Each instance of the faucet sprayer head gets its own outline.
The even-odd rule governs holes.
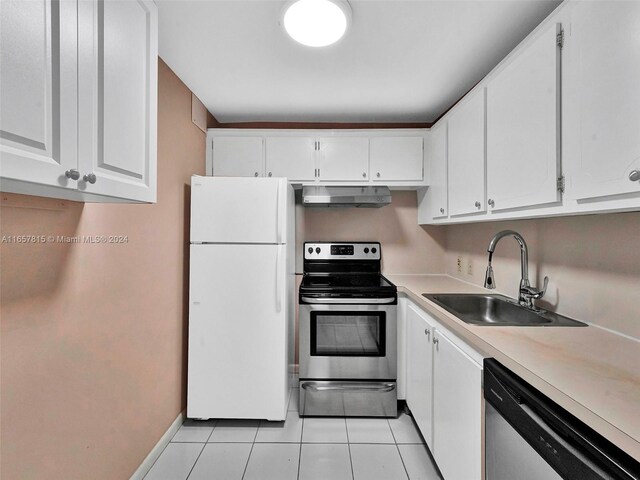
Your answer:
[[[487,267],[485,276],[484,287],[488,289],[496,289],[495,285],[494,274],[492,266],[490,262],[489,263]]]

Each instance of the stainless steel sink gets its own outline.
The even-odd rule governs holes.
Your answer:
[[[421,294],[427,298],[467,323],[476,325],[497,326],[586,326],[586,324],[558,314],[542,310],[534,311],[519,305],[513,300],[501,295],[491,294]]]

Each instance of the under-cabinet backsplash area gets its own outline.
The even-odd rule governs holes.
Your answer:
[[[337,208],[315,207],[307,208],[297,205],[296,210],[296,272],[302,272],[302,246],[305,241],[380,241],[383,246],[382,273],[422,274],[427,273],[445,273],[446,267],[444,262],[445,250],[445,229],[440,226],[426,226],[422,227],[417,224],[417,200],[415,191],[392,191],[392,204],[381,208]]]
[[[529,247],[529,274],[533,285],[541,285],[545,275],[549,277],[549,286],[545,297],[539,302],[540,306],[574,318],[617,331],[640,339],[640,304],[637,299],[640,288],[640,249],[637,244],[640,237],[640,212],[627,213],[592,215],[446,226],[446,273],[471,283],[482,285],[487,264],[487,247],[493,235],[500,230],[511,229],[521,233]],[[520,277],[519,245],[511,238],[505,238],[497,246],[493,261],[497,290],[511,296],[516,296]],[[458,270],[458,257],[462,264]],[[471,263],[471,275],[467,272]]]

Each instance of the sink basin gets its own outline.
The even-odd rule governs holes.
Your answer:
[[[513,300],[505,296],[492,294],[422,294],[427,298],[468,324],[492,326],[586,326],[586,324],[564,316],[542,310],[537,313],[519,305]]]

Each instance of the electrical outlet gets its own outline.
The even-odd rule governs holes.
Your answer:
[[[458,273],[462,273],[462,257],[458,256],[457,259],[457,271]]]
[[[467,262],[467,275],[472,276],[473,274],[472,262],[471,259],[468,259]]]

